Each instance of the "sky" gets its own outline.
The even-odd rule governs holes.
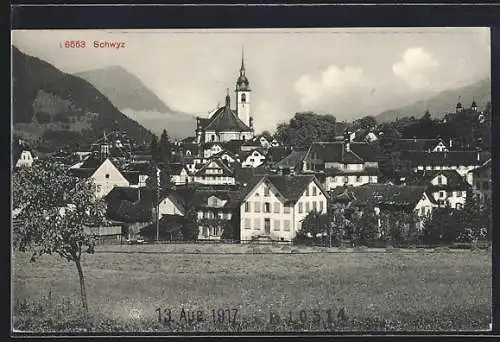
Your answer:
[[[25,53],[45,60],[64,72],[71,73],[119,65],[135,75],[172,109],[201,116],[225,102],[226,89],[230,88],[233,104],[235,83],[239,73],[243,48],[245,59],[246,73],[252,89],[251,108],[257,130],[272,129],[279,123],[288,121],[296,112],[307,111],[333,115],[339,120],[350,120],[367,115],[373,115],[427,98],[440,91],[462,87],[490,76],[490,32],[488,28],[365,28],[361,29],[264,29],[230,30],[27,30],[12,32],[12,43]],[[93,41],[115,41],[125,43],[123,48],[93,48]],[[64,48],[59,45],[67,40],[85,40],[86,48]]]

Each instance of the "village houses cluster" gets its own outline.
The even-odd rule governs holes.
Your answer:
[[[174,186],[172,190],[161,192],[158,199],[146,183],[150,174],[151,154],[147,151],[138,151],[123,131],[106,132],[101,140],[94,142],[92,151],[77,153],[78,162],[67,166],[74,176],[94,179],[96,196],[106,200],[109,219],[126,225],[129,239],[142,234],[154,239],[155,224],[159,221],[166,239],[179,233],[183,216],[194,210],[199,219],[217,218],[237,223],[231,237],[242,242],[260,239],[291,242],[301,227],[302,221],[312,210],[324,214],[331,203],[362,206],[370,203],[385,210],[406,208],[423,218],[438,207],[448,205],[459,210],[464,206],[468,196],[475,194],[487,201],[491,196],[491,159],[488,154],[477,151],[454,150],[451,143],[438,139],[394,139],[392,148],[408,171],[402,178],[390,179],[382,174],[380,168],[381,157],[374,146],[379,138],[376,132],[347,131],[341,122],[336,130],[337,141],[331,142],[314,141],[307,149],[295,149],[267,136],[255,135],[251,103],[251,90],[243,59],[235,87],[234,106],[228,89],[224,105],[212,111],[205,117],[198,117],[194,136],[173,143],[172,153],[177,161],[169,166]],[[200,225],[198,240],[219,240],[223,235],[223,227]],[[28,149],[21,149],[14,157],[16,167],[31,166],[34,157]],[[463,108],[459,102],[457,112]]]

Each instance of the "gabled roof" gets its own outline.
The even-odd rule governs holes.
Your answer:
[[[155,198],[154,191],[145,187],[138,188],[122,187],[114,187],[105,197],[107,204],[107,217],[110,219],[126,222],[146,222],[152,220],[152,211],[154,199]]]
[[[488,158],[486,154],[481,154],[475,151],[461,151],[439,152],[409,151],[401,151],[400,158],[402,160],[407,160],[411,162],[413,166],[441,166],[478,165],[483,163]],[[479,154],[479,160],[477,159]]]
[[[418,172],[409,177],[406,177],[406,184],[420,185],[427,186],[429,190],[464,189],[468,189],[471,187],[460,174],[455,170],[426,170],[424,171]],[[431,181],[439,175],[442,175],[446,177],[447,181],[447,185],[431,185]]]
[[[187,204],[189,207],[198,209],[209,206],[207,202],[210,197],[214,196],[222,200],[228,201],[224,204],[223,208],[228,209],[232,209],[236,208],[240,205],[241,201],[242,192],[239,190],[217,189],[213,188],[209,188],[199,187],[194,193],[190,200]]]
[[[352,202],[363,205],[371,204],[372,205],[379,205],[399,207],[404,207],[413,209],[422,198],[426,190],[426,186],[411,186],[384,184],[367,184],[356,187],[341,187],[333,190],[330,194],[332,199],[342,201],[347,199]]]
[[[277,168],[292,168],[301,167],[305,156],[307,152],[305,151],[293,151],[285,157],[274,165]]]
[[[210,122],[206,125],[205,130],[213,130],[217,132],[223,131],[240,132],[250,132],[253,130],[247,126],[242,120],[238,118],[237,114],[230,107],[228,102],[225,107],[220,108],[215,112],[210,120]]]
[[[328,162],[349,163],[363,163],[369,161],[377,161],[377,152],[373,145],[363,142],[351,142],[349,145],[349,151],[346,149],[345,142],[314,142],[311,146],[305,157],[308,160],[313,160],[318,163]]]
[[[427,151],[431,150],[437,146],[443,140],[435,138],[437,139],[393,139],[393,145],[396,150],[403,151],[403,150],[410,151]]]
[[[313,181],[323,193],[328,196],[326,192],[317,180],[314,175],[265,175],[263,176],[254,176],[249,182],[244,193],[245,198],[255,187],[255,186],[261,182],[268,182],[277,189],[277,190],[285,200],[287,202],[294,204],[301,198],[307,186]]]
[[[249,168],[244,168],[240,166],[234,169],[234,173],[235,181],[240,184],[244,184],[250,182],[251,179],[255,176],[262,176],[266,174],[267,170],[264,168],[260,166],[256,168],[248,167]]]
[[[289,146],[278,146],[274,147],[270,147],[267,153],[266,157],[266,161],[270,163],[275,163],[280,161],[290,154],[292,152],[292,148]]]
[[[233,176],[233,170],[232,170],[220,159],[213,159],[209,161],[209,162],[202,166],[202,168],[197,171],[196,171],[195,175],[198,176],[204,175],[206,174],[206,170],[209,169],[211,164],[215,163],[218,167],[219,168],[223,170],[223,174],[216,174],[216,176],[223,176],[227,177],[229,176]],[[214,176],[214,174],[208,174],[206,175]]]
[[[168,165],[170,166],[169,167],[172,175],[180,175],[180,174],[184,168],[185,169],[187,170],[185,171],[189,173],[187,169],[184,164],[180,163],[172,163]]]
[[[139,177],[140,173],[137,171],[121,171],[120,173],[128,180],[131,185],[135,185],[139,184]]]

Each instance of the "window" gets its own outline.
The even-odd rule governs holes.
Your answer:
[[[305,209],[306,208],[305,210],[308,214],[310,211],[310,204],[311,203],[307,202],[306,203]]]
[[[441,176],[438,176],[437,179],[439,185],[443,184],[443,181]]]
[[[298,205],[298,211],[299,213],[303,213],[303,204],[301,201]]]
[[[255,161],[254,158],[250,158],[249,160],[250,162],[254,162]]]
[[[361,182],[361,176],[357,176],[356,178],[356,182]]]
[[[246,94],[244,93],[242,94],[241,95],[241,102],[244,103],[246,102]]]
[[[348,176],[344,176],[344,183],[348,183],[349,179],[348,180]]]
[[[279,231],[280,229],[280,220],[274,220],[274,229],[275,231]]]
[[[439,194],[440,199],[441,198],[445,198],[446,196],[446,191],[440,191]]]
[[[309,196],[309,188],[306,188],[305,195],[305,196]]]
[[[290,220],[284,220],[284,231],[290,231]]]
[[[455,197],[461,197],[461,191],[457,191],[455,194]]]
[[[245,212],[250,212],[250,202],[245,202]]]
[[[269,197],[270,195],[269,187],[265,186],[264,189],[264,195],[265,197]]]
[[[108,179],[110,178],[110,175],[109,174],[105,174],[105,178]]]
[[[217,198],[212,198],[211,201],[211,206],[217,206],[218,203]]]
[[[254,221],[254,230],[260,230],[260,218],[255,218]]]
[[[255,196],[258,197],[260,196],[259,193],[256,193]]]
[[[254,211],[257,213],[261,212],[260,211],[260,207],[259,202],[255,202],[254,207]]]
[[[456,203],[455,208],[459,210],[462,209],[462,204],[460,203]]]
[[[317,202],[315,201],[313,201],[313,210],[316,211],[317,211]]]
[[[280,213],[280,204],[279,202],[275,202],[274,205],[274,213]]]
[[[322,212],[323,212],[323,201],[320,201],[319,204],[319,211]]]
[[[290,213],[290,207],[288,206],[284,206],[284,213],[286,214]]]
[[[215,141],[215,135],[211,135],[211,141]]]
[[[271,210],[270,209],[271,205],[270,207],[270,203],[266,202],[265,204],[264,202],[264,213],[270,213]]]
[[[316,196],[317,194],[317,189],[313,184],[312,190],[313,196]]]

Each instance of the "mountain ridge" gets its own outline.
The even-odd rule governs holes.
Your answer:
[[[447,114],[454,111],[459,98],[461,103],[464,108],[470,107],[471,103],[475,101],[479,109],[484,108],[489,100],[491,101],[491,78],[485,78],[470,84],[459,88],[444,90],[424,100],[417,101],[402,107],[385,111],[374,116],[378,122],[385,122],[392,121],[406,117],[421,117],[427,109],[433,118],[442,118]]]
[[[79,72],[74,74],[85,79],[107,97],[113,104],[130,118],[141,123],[141,124],[155,133],[160,134],[163,129],[167,129],[170,135],[178,137],[188,136],[193,134],[196,126],[196,119],[194,115],[175,110],[170,107],[164,102],[137,76],[123,67],[118,65],[115,65],[106,67]]]
[[[58,149],[68,145],[86,145],[107,131],[118,129],[126,131],[129,136],[139,143],[148,143],[152,136],[151,132],[121,112],[100,92],[86,80],[60,70],[55,66],[40,58],[23,53],[16,46],[12,45],[13,104],[12,113],[15,134],[42,148],[51,149]]]

